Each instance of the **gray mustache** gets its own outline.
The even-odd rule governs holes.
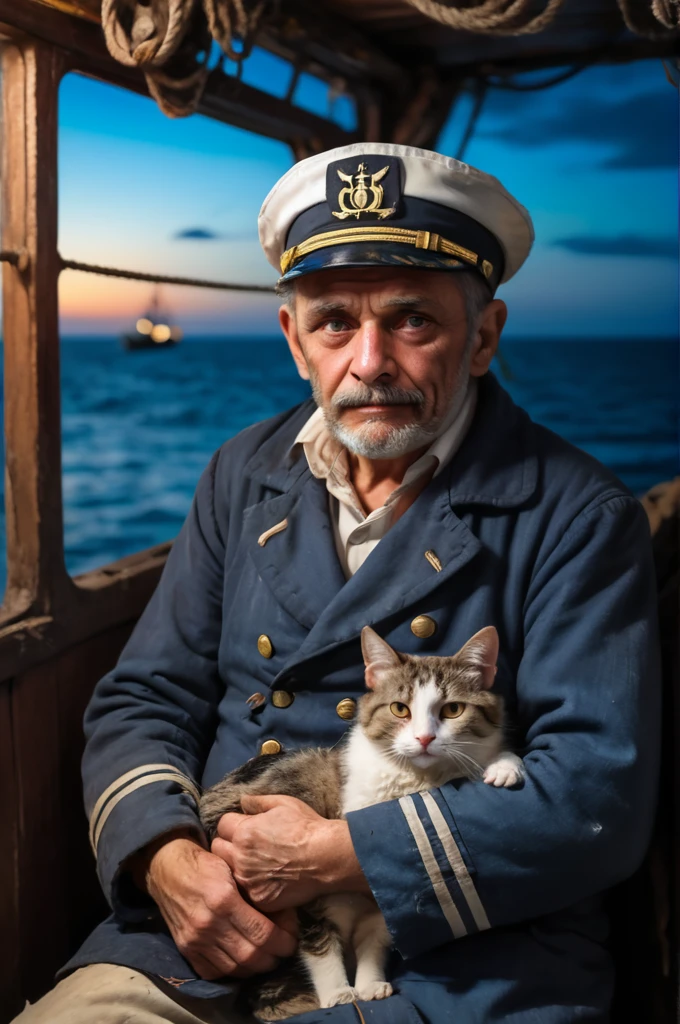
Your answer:
[[[411,405],[422,408],[425,403],[425,396],[418,390],[410,390],[390,385],[362,385],[349,392],[345,392],[335,396],[332,400],[332,406],[337,409],[353,408],[368,405]]]

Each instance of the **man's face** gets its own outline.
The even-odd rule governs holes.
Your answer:
[[[479,330],[470,341],[464,297],[453,273],[383,268],[320,271],[297,280],[294,312],[283,306],[279,318],[301,376],[311,380],[316,401],[323,410],[330,429],[347,448],[370,458],[393,458],[426,445],[464,399],[470,377],[486,373],[506,316],[503,302],[492,301],[483,314]]]

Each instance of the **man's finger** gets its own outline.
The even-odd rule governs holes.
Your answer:
[[[232,976],[238,968],[234,960],[216,945],[210,952],[210,959],[204,953],[184,951],[184,955],[198,975],[205,980],[213,980],[227,975]]]
[[[275,957],[266,950],[257,946],[238,932],[234,931],[230,935],[227,941],[221,939],[221,948],[227,955],[235,961],[237,970],[248,974],[269,972],[275,969],[279,962],[279,958]]]
[[[279,806],[288,806],[300,804],[302,802],[295,798],[284,795],[258,795],[246,794],[241,799],[241,805],[243,810],[248,814],[256,814],[265,812]]]
[[[217,833],[223,839],[232,842],[237,826],[244,821],[244,815],[239,813],[232,812],[228,812],[219,819],[217,826]]]
[[[211,852],[224,860],[233,872],[234,868],[234,853],[233,844],[225,839],[216,837],[211,844]]]
[[[230,918],[231,924],[240,932],[243,937],[251,942],[259,948],[273,956],[280,958],[292,956],[298,946],[296,937],[277,925],[269,918],[252,907],[243,900]]]
[[[279,927],[293,936],[297,939],[299,932],[299,917],[296,908],[292,907],[277,911],[268,915],[273,922]]]

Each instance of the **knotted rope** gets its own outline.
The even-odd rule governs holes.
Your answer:
[[[145,74],[149,90],[165,113],[173,117],[186,116],[197,109],[208,77],[211,42],[215,39],[225,55],[238,63],[248,55],[268,0],[102,0],[102,23],[108,48],[113,57],[124,64],[141,68]],[[405,0],[413,7],[427,17],[456,30],[492,35],[521,35],[538,33],[551,26],[565,0],[541,0],[545,5],[537,11],[537,0]],[[680,28],[680,0],[617,0],[626,26],[634,33],[654,37]],[[242,44],[238,51],[234,47],[235,38]]]
[[[680,27],[680,0],[650,0],[627,0],[618,0],[622,16],[628,29],[637,34],[654,38],[666,34],[663,29],[675,31]]]
[[[539,13],[535,13],[536,4],[534,0],[484,0],[473,7],[463,7],[446,4],[436,0],[406,0],[409,4],[425,15],[449,27],[459,30],[486,34],[517,35],[538,33],[546,28],[552,23],[565,0],[549,0],[545,8]]]
[[[238,63],[249,53],[254,31],[267,1],[261,0],[249,11],[244,0],[102,0],[102,24],[108,49],[112,56],[125,65],[138,67],[144,72],[149,90],[163,111],[170,117],[185,116],[195,111],[202,96],[209,71],[208,63],[212,39],[217,41],[225,55]],[[236,37],[242,41],[242,49],[239,53],[233,48]]]

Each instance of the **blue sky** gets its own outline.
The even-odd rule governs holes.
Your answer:
[[[668,82],[659,60],[624,66],[593,68],[550,90],[526,92],[491,90],[464,159],[497,176],[530,210],[536,225],[537,243],[524,269],[500,293],[510,307],[508,336],[666,336],[678,333],[678,92]],[[256,225],[258,208],[270,187],[292,163],[291,152],[282,144],[196,116],[174,121],[164,117],[150,100],[71,74],[62,83],[60,97],[60,250],[65,257],[138,269],[243,282],[274,283],[275,276],[258,247]],[[149,300],[149,286],[65,272],[60,283],[63,334],[112,334],[128,326]],[[163,296],[188,334],[276,335],[275,299],[167,287]],[[245,80],[282,96],[291,70],[279,59],[256,51],[243,67]],[[353,113],[347,100],[329,101],[325,85],[303,75],[295,101],[351,127]],[[456,154],[470,101],[464,98],[449,120],[437,145],[442,153]]]

